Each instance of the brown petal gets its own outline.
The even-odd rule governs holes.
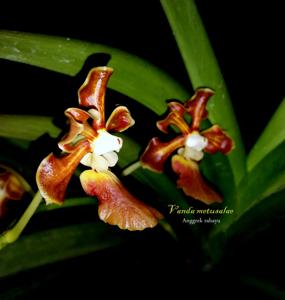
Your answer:
[[[184,105],[179,102],[175,101],[172,101],[168,103],[168,107],[169,107],[171,111],[175,112],[181,116],[182,118],[183,116],[186,111],[185,107],[184,106]]]
[[[168,133],[168,129],[167,131],[168,126],[173,125],[175,125],[183,134],[187,134],[191,132],[191,130],[181,114],[179,113],[181,112],[170,112],[166,118],[165,119],[158,122],[157,121],[157,126],[159,129],[160,130],[165,133]]]
[[[99,202],[99,208],[98,212],[101,220],[112,225],[116,225],[122,229],[127,229],[132,231],[137,230],[142,230],[146,228],[151,228],[157,225],[158,222],[163,216],[155,209],[138,200],[127,191],[117,177],[111,171],[101,172],[96,172],[92,170],[88,170],[83,172],[80,176],[81,183],[83,188],[88,195],[97,197]]]
[[[105,116],[104,112],[105,108],[105,94],[108,80],[112,74],[113,69],[106,67],[96,67],[91,70],[88,75],[84,83],[80,88],[78,92],[79,100],[79,104],[86,107],[96,109],[98,113],[97,120],[94,120],[93,125],[95,129],[100,129],[104,127],[105,123]]]
[[[25,192],[25,190],[21,183],[15,175],[8,171],[6,171],[0,173],[0,218],[1,218],[5,215],[6,211],[6,203],[10,200],[20,200],[23,196]]]
[[[185,137],[181,135],[177,137],[171,141],[166,143],[162,142],[156,137],[151,139],[146,149],[140,158],[143,167],[153,170],[153,171],[162,172],[164,164],[168,157],[178,148],[183,146],[185,141]]]
[[[187,111],[191,116],[192,118],[192,122],[191,126],[192,130],[199,130],[201,121],[207,118],[208,114],[207,110],[206,109],[206,105],[209,99],[213,94],[214,96],[214,91],[208,88],[198,88],[192,98],[185,103],[185,107]]]
[[[43,198],[45,198],[47,204],[51,203],[55,203],[62,204],[64,200],[65,192],[68,184],[74,172],[80,161],[83,157],[89,150],[89,144],[85,141],[80,143],[79,143],[72,153],[59,157],[57,157],[53,154],[48,155],[41,163],[38,168],[36,176],[36,179],[39,190]]]
[[[134,125],[135,122],[130,113],[127,107],[123,106],[120,106],[113,110],[113,111],[111,115],[108,120],[106,125],[107,131],[112,131],[121,132],[125,130]]]
[[[204,180],[200,173],[198,164],[191,160],[186,160],[183,156],[179,155],[172,156],[172,167],[174,171],[180,176],[177,182],[178,187],[183,189],[185,194],[203,202],[207,204],[211,204],[215,202],[221,202],[222,200],[221,196],[210,187]]]
[[[210,128],[202,132],[201,134],[208,139],[208,144],[203,151],[213,154],[219,151],[225,154],[229,153],[234,147],[234,143],[232,139],[217,125],[215,125]]]
[[[61,140],[58,144],[59,148],[64,151],[67,152],[72,152],[76,146],[74,142],[83,131],[94,131],[87,122],[87,120],[91,117],[90,114],[85,111],[78,108],[70,108],[65,111],[65,115],[69,118],[70,127],[69,131]]]

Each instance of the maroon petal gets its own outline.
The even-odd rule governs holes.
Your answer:
[[[43,198],[45,198],[47,204],[52,203],[62,204],[64,200],[65,192],[68,184],[74,172],[80,161],[83,157],[89,150],[89,144],[85,141],[78,144],[76,148],[72,153],[59,157],[57,157],[53,154],[48,155],[41,163],[38,168],[36,176],[36,179],[39,190]]]
[[[94,117],[93,127],[97,130],[98,129],[104,128],[105,122],[105,112],[104,114],[105,106],[105,94],[108,80],[112,74],[113,69],[106,67],[96,67],[91,70],[88,75],[84,83],[80,88],[78,92],[79,100],[79,104],[86,107],[91,109],[95,109],[97,113]]]
[[[208,114],[207,110],[206,109],[206,105],[209,99],[214,93],[214,91],[208,88],[198,88],[192,98],[185,103],[185,108],[192,118],[192,121],[191,126],[192,130],[197,130],[199,131],[201,121],[207,118]]]
[[[206,152],[213,154],[219,151],[224,154],[226,154],[230,152],[234,147],[234,143],[232,139],[217,125],[215,125],[210,128],[202,132],[201,134],[208,139],[208,144],[204,150]]]
[[[70,108],[65,111],[65,114],[69,119],[70,126],[69,131],[61,140],[58,144],[59,148],[64,151],[66,152],[70,152],[74,151],[74,148],[76,148],[78,140],[78,136],[84,132],[89,132],[89,136],[91,134],[96,134],[96,133],[90,126],[87,122],[88,119],[91,118],[90,114],[85,111],[78,108]]]
[[[131,116],[131,115],[127,107],[123,106],[119,106],[114,110],[108,120],[106,125],[107,131],[112,131],[121,132],[125,130],[134,125],[135,122]]]
[[[0,220],[6,213],[6,205],[8,201],[13,200],[19,200],[23,197],[25,190],[23,186],[17,177],[9,171],[5,171],[0,173]]]
[[[151,139],[146,149],[140,158],[143,167],[148,168],[154,171],[158,172],[162,172],[164,164],[168,157],[177,149],[183,146],[185,141],[185,136],[181,135],[169,142],[162,142],[156,137]]]
[[[191,130],[181,114],[179,113],[181,112],[175,112],[171,111],[165,119],[157,122],[157,126],[159,129],[160,130],[165,133],[168,133],[168,129],[167,131],[168,126],[173,125],[175,125],[183,134],[187,134],[191,132]]]

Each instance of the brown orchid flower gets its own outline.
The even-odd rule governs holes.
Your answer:
[[[174,101],[169,103],[170,112],[164,120],[157,122],[157,126],[162,132],[167,133],[168,126],[173,125],[177,127],[182,133],[169,142],[162,142],[156,137],[152,138],[140,159],[142,166],[157,172],[162,172],[166,161],[174,151],[178,149],[177,153],[172,158],[172,169],[180,176],[177,182],[178,187],[182,188],[186,195],[190,196],[207,204],[211,204],[215,202],[222,202],[221,196],[208,185],[200,173],[198,164],[204,156],[204,152],[213,154],[219,151],[224,154],[228,153],[233,149],[234,145],[232,140],[218,125],[214,125],[210,128],[200,132],[201,121],[207,118],[208,114],[206,109],[206,105],[209,99],[214,93],[210,88],[198,88],[191,99],[182,104]],[[192,117],[189,125],[185,119],[185,113]]]
[[[41,194],[47,203],[63,203],[66,189],[72,175],[80,163],[90,168],[82,172],[80,179],[82,187],[88,195],[97,197],[99,204],[98,214],[101,220],[112,225],[118,225],[121,229],[136,230],[142,230],[149,227],[154,227],[162,217],[158,211],[138,200],[126,190],[120,181],[109,169],[118,162],[118,154],[123,144],[123,139],[108,132],[122,132],[134,124],[133,120],[128,109],[124,106],[117,107],[105,122],[105,94],[108,81],[113,71],[110,67],[96,67],[90,71],[85,82],[78,90],[79,104],[89,110],[87,111],[77,108],[69,108],[64,112],[70,122],[70,129],[68,133],[58,144],[63,153],[58,157],[51,153],[42,161],[38,169],[36,179]]]
[[[0,166],[0,220],[6,215],[7,209],[7,203],[12,200],[21,200],[25,192],[25,190],[23,186],[17,177],[11,171],[6,169],[4,166]]]

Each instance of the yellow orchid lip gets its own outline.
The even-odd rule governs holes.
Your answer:
[[[87,109],[87,111],[80,108],[68,108],[65,113],[69,120],[70,126],[69,131],[58,144],[62,152],[60,156],[51,153],[41,162],[37,170],[36,179],[39,190],[47,204],[52,203],[63,204],[68,184],[79,163],[92,169],[83,172],[80,177],[83,188],[87,194],[98,197],[99,202],[99,215],[102,220],[113,225],[118,225],[121,229],[136,230],[142,230],[149,227],[154,227],[162,216],[158,211],[138,200],[126,190],[115,175],[109,171],[109,167],[113,167],[118,161],[118,154],[123,144],[123,139],[108,132],[122,132],[135,124],[127,107],[119,105],[111,114],[109,118],[105,123],[105,94],[108,81],[114,69],[106,67],[99,67],[91,69],[86,80],[78,91],[79,104]]]
[[[172,157],[172,170],[180,176],[176,184],[188,195],[207,204],[221,201],[221,197],[207,184],[201,175],[199,169],[197,162],[203,159],[204,152],[213,154],[219,151],[225,154],[229,153],[234,147],[233,141],[218,125],[214,125],[210,128],[204,131],[200,131],[200,127],[202,120],[206,119],[208,115],[206,108],[207,102],[214,93],[210,88],[198,88],[192,98],[188,100],[183,104],[173,101],[168,104],[170,111],[164,120],[159,121],[157,124],[158,129],[167,134],[169,125],[175,125],[182,133],[169,142],[161,142],[159,138],[155,137],[151,139],[140,159],[142,166],[157,172],[163,172],[165,162],[172,155],[174,151],[178,150],[178,154]],[[185,114],[190,115],[191,119],[189,125],[185,120]]]

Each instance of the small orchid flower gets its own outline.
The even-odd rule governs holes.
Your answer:
[[[83,171],[80,177],[81,184],[85,192],[91,196],[96,196],[99,202],[99,207],[98,211],[100,219],[107,223],[118,226],[122,229],[135,230],[142,230],[148,227],[154,227],[163,216],[157,210],[139,201],[127,191],[117,177],[108,168],[115,166],[118,160],[118,154],[123,144],[123,140],[109,132],[122,132],[134,124],[133,120],[128,109],[124,106],[117,107],[105,123],[105,94],[107,83],[113,71],[110,67],[97,67],[90,71],[85,82],[78,90],[79,104],[88,109],[88,111],[78,108],[68,108],[65,113],[70,123],[70,129],[68,133],[58,144],[63,153],[58,157],[51,152],[41,163],[38,169],[36,179],[41,194],[47,203],[63,203],[67,186],[79,163],[91,169]]]
[[[173,101],[168,104],[170,111],[165,119],[157,123],[157,127],[164,133],[168,133],[168,126],[173,125],[177,127],[182,133],[169,142],[162,142],[156,137],[152,138],[140,159],[141,165],[144,167],[157,172],[162,172],[164,168],[164,164],[174,151],[178,150],[176,154],[172,157],[172,169],[180,176],[177,182],[178,187],[182,188],[186,195],[190,196],[207,204],[211,204],[215,202],[222,202],[221,196],[208,185],[201,175],[199,169],[199,162],[204,158],[204,152],[213,154],[219,151],[224,154],[229,153],[233,148],[233,141],[218,125],[214,125],[210,128],[204,131],[200,131],[201,121],[207,118],[208,114],[206,109],[206,105],[209,99],[214,93],[211,89],[205,88],[196,89],[194,96],[184,104]],[[192,117],[189,125],[185,119],[185,113]]]
[[[0,166],[0,220],[4,217],[5,217],[7,209],[7,203],[11,200],[21,200],[25,192],[25,190],[23,186],[16,176],[10,171],[8,170],[4,167]]]

